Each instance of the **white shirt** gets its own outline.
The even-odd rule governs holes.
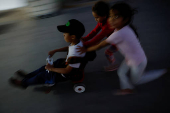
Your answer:
[[[70,57],[74,57],[72,56],[79,57],[84,57],[86,53],[80,54],[80,52],[77,52],[77,48],[79,48],[77,46],[83,47],[83,44],[81,40],[78,44],[74,45],[70,45],[69,48],[67,57],[66,61],[67,63],[67,59]],[[69,66],[75,68],[79,68],[80,64],[81,63],[77,63],[75,64],[69,64]]]
[[[106,40],[107,42],[111,44],[116,44],[116,45],[118,49],[124,56],[127,62],[127,65],[131,66],[138,65],[143,61],[146,60],[146,57],[144,52],[141,46],[139,41],[136,36],[133,30],[127,25],[128,26],[126,26],[119,30],[117,31],[116,29]]]

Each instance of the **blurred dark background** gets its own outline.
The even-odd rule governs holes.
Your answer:
[[[56,28],[57,25],[64,24],[70,19],[74,18],[80,20],[85,25],[86,31],[84,36],[88,34],[97,24],[92,15],[91,8],[97,0],[21,0],[0,0],[0,69],[0,101],[0,113],[80,113],[114,113],[112,112],[121,113],[153,113],[157,112],[162,113],[169,113],[169,96],[170,78],[168,73],[155,80],[137,87],[137,93],[133,95],[121,96],[114,96],[112,92],[119,88],[119,80],[116,71],[112,72],[105,72],[103,68],[107,63],[104,53],[105,47],[97,52],[97,57],[93,62],[89,62],[85,69],[85,78],[84,82],[86,85],[86,92],[82,94],[75,93],[73,89],[70,81],[58,84],[48,95],[35,89],[42,86],[37,86],[30,87],[26,90],[20,90],[9,85],[8,80],[17,70],[22,69],[28,72],[30,72],[38,68],[46,63],[46,58],[48,55],[48,51],[68,45],[69,44],[64,41],[62,33],[58,32]],[[169,13],[170,9],[170,0],[125,0],[133,7],[138,9],[138,13],[135,15],[134,22],[140,37],[141,44],[145,51],[148,58],[148,63],[147,70],[151,70],[166,69],[170,67],[170,52],[169,48],[170,42],[169,35],[170,37],[170,17]],[[56,53],[53,58],[56,59],[66,56],[66,53]],[[123,58],[118,51],[115,55],[118,62],[121,63]],[[120,0],[104,0],[111,5]]]

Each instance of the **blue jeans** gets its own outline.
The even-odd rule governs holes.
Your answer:
[[[68,78],[64,78],[60,73],[53,72],[49,72],[49,74],[47,70],[46,72],[45,66],[42,66],[42,67],[32,72],[27,75],[26,76],[22,81],[23,86],[27,86],[26,87],[30,85],[45,84],[53,84],[57,82],[66,81],[67,79]],[[53,63],[55,68],[65,68],[66,66],[64,62],[65,62],[65,59],[61,59],[63,58],[57,60]]]

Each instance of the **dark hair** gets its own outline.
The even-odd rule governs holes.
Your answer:
[[[103,17],[104,16],[108,17],[109,15],[109,10],[110,10],[109,6],[106,2],[102,1],[98,1],[98,3],[97,1],[93,7],[92,8],[93,13],[94,12],[99,16]]]
[[[125,19],[130,19],[127,21],[128,22],[124,24],[126,25],[130,24],[129,25],[134,31],[137,37],[138,37],[138,34],[135,27],[132,25],[133,19],[134,14],[138,11],[136,9],[132,9],[127,3],[121,2],[119,2],[115,4],[111,7],[111,10],[115,10],[118,11],[118,15],[123,17]]]

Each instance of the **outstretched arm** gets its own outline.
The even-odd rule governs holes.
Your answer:
[[[113,33],[113,29],[103,29],[100,33],[95,36],[89,41],[84,42],[83,44],[85,47],[89,47],[99,43],[102,39],[108,36]]]
[[[107,42],[105,41],[107,40],[105,40],[100,43],[94,46],[92,46],[88,48],[87,47],[87,52],[98,50],[110,44]]]
[[[100,24],[99,22],[96,26],[87,36],[83,37],[82,36],[83,41],[87,41],[93,38],[101,29],[100,25],[98,24]]]
[[[78,53],[79,51],[81,55],[83,53],[85,52],[88,52],[98,50],[110,44],[107,42],[106,41],[106,40],[103,41],[98,44],[94,46],[92,46],[86,49],[86,48],[78,46],[80,47],[76,49],[78,49]]]

